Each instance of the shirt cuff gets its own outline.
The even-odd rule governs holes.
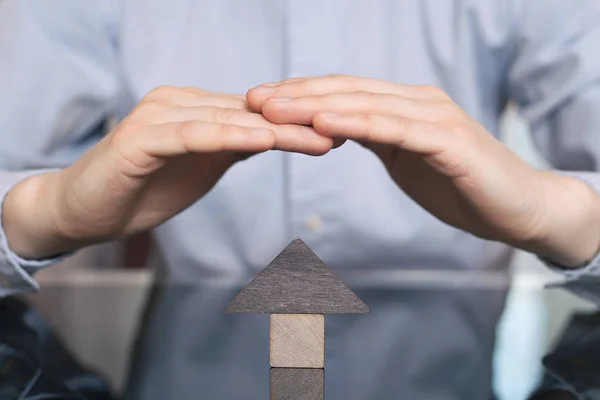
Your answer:
[[[565,279],[561,282],[550,284],[549,287],[562,287],[570,290],[580,296],[595,303],[600,304],[600,252],[592,260],[578,268],[565,268],[547,259],[540,257],[541,260],[551,269],[562,274]],[[581,180],[597,191],[600,195],[600,173],[592,172],[584,172],[556,171],[562,174],[570,176]]]
[[[37,290],[39,287],[36,281],[32,277],[35,272],[40,269],[56,263],[65,257],[59,257],[37,260],[29,260],[21,258],[10,249],[7,238],[3,229],[2,220],[2,211],[5,198],[11,188],[24,179],[30,176],[53,171],[53,169],[45,169],[41,170],[33,170],[21,172],[0,172],[0,298],[25,291]]]

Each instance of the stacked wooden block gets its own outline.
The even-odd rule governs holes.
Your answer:
[[[325,341],[324,314],[364,313],[369,311],[368,307],[344,284],[302,240],[296,239],[289,245],[260,273],[236,297],[227,307],[226,312],[233,313],[270,313],[270,400],[324,400],[324,351]]]
[[[271,400],[295,399],[302,400],[324,400],[324,314],[271,314],[270,319],[270,363],[271,367],[270,380]]]

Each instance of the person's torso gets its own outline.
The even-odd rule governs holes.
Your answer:
[[[133,381],[133,398],[197,398],[198,390],[206,390],[206,399],[266,397],[268,391],[267,342],[268,321],[260,317],[223,315],[222,310],[228,299],[295,237],[300,237],[337,273],[362,295],[373,312],[361,317],[337,317],[329,318],[326,383],[329,399],[359,400],[393,398],[392,394],[413,399],[482,399],[490,396],[490,368],[494,326],[502,306],[506,282],[501,278],[479,288],[486,271],[505,272],[509,252],[505,246],[484,241],[439,222],[404,194],[390,178],[381,163],[371,152],[351,142],[320,158],[270,151],[233,166],[209,194],[155,231],[169,270],[169,280],[184,284],[159,296],[141,347],[143,351]],[[406,84],[432,84],[440,87],[493,134],[498,134],[498,119],[506,101],[505,74],[511,53],[511,12],[502,2],[475,0],[428,0],[316,1],[296,0],[202,1],[130,0],[123,2],[119,34],[119,49],[126,95],[120,111],[123,115],[150,90],[161,85],[194,86],[217,92],[241,93],[258,84],[294,77],[335,73],[373,77]]]
[[[285,78],[336,73],[373,77],[406,84],[432,84],[440,87],[493,134],[498,134],[498,119],[507,99],[503,84],[510,53],[510,24],[502,5],[494,1],[368,1],[339,0],[318,2],[294,1],[131,1],[124,2],[119,44],[123,78],[127,96],[120,111],[123,115],[150,90],[161,85],[194,86],[217,92],[244,93],[255,85]],[[256,273],[292,239],[301,236],[331,267],[356,270],[435,269],[469,269],[496,268],[494,246],[443,224],[407,197],[393,182],[376,156],[352,141],[322,157],[274,152],[258,155],[233,167],[207,196],[157,230],[175,277],[240,277],[244,279]]]

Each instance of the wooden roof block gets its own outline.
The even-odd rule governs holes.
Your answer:
[[[325,264],[301,239],[295,239],[262,271],[234,299],[228,306],[225,311],[229,313],[259,313],[282,314],[352,314],[369,312],[368,308]]]

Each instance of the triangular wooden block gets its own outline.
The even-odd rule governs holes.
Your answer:
[[[246,288],[242,290],[228,306],[225,311],[229,313],[313,314],[352,314],[369,312],[368,308],[325,264],[301,239],[295,239],[261,272],[254,279]]]

